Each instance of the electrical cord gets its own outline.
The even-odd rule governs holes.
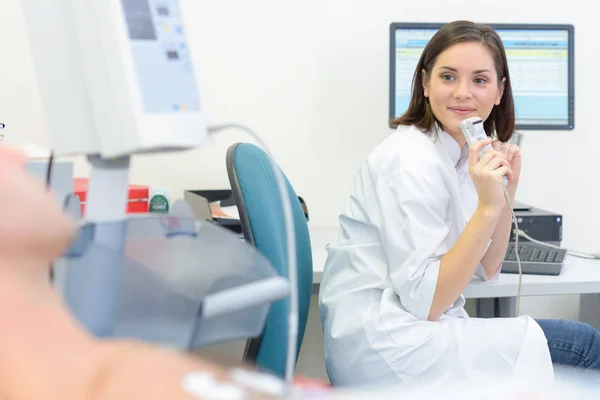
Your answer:
[[[515,235],[515,252],[518,269],[518,285],[516,303],[516,310],[515,317],[519,317],[520,313],[521,288],[522,284],[522,269],[521,262],[519,254],[519,235]],[[506,189],[504,189],[504,195],[508,206],[511,212],[513,221],[515,225],[515,230],[519,231],[517,219],[511,202],[510,197]]]
[[[224,124],[209,126],[207,131],[212,134],[229,129],[238,129],[248,134],[255,140],[256,140],[269,156],[270,165],[276,181],[281,199],[284,217],[284,221],[286,232],[288,278],[290,285],[289,307],[288,318],[288,341],[284,379],[288,384],[292,381],[295,363],[297,348],[298,324],[298,306],[297,265],[295,238],[295,234],[291,202],[285,179],[266,143],[252,130],[240,124],[232,123]]]
[[[54,159],[54,151],[51,151],[49,156],[48,163],[46,171],[46,188],[49,192],[51,189],[51,185],[52,171]],[[53,284],[55,275],[54,268],[54,264],[50,264],[49,274],[49,278],[51,284],[52,282]]]
[[[53,164],[54,160],[54,151],[51,151],[49,156],[47,169],[46,172],[46,187],[49,191],[51,187],[51,181]]]

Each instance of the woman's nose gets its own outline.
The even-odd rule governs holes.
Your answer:
[[[470,98],[471,96],[471,91],[468,82],[462,81],[457,84],[455,88],[454,94],[455,98],[462,99]]]

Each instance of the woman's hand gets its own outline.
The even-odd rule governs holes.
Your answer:
[[[517,184],[519,180],[520,176],[521,168],[521,154],[520,149],[518,145],[509,143],[505,143],[495,140],[492,144],[493,149],[499,152],[504,155],[509,164],[512,171],[512,175],[508,178],[508,182],[511,183]]]
[[[504,190],[502,179],[503,175],[507,175],[509,182],[513,182],[513,172],[510,165],[505,156],[502,152],[491,149],[488,151],[479,159],[479,152],[485,146],[491,143],[491,139],[486,139],[473,144],[469,149],[469,154],[468,158],[469,166],[469,173],[474,183],[478,194],[479,208],[487,213],[499,215],[505,205]]]

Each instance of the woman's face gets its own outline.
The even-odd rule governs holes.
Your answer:
[[[451,46],[438,56],[429,77],[423,69],[423,80],[424,94],[429,100],[432,110],[437,120],[441,122],[443,129],[453,137],[462,147],[466,142],[460,130],[460,122],[465,119],[477,116],[486,121],[494,106],[500,103],[504,87],[504,79],[499,83],[494,61],[488,49],[482,44],[478,42],[466,42]]]

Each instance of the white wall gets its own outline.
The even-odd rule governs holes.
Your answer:
[[[367,1],[330,0],[296,3],[271,0],[245,1],[213,1],[181,0],[186,14],[188,35],[204,85],[203,100],[213,122],[237,121],[252,127],[266,139],[297,190],[308,201],[314,226],[333,226],[345,199],[354,172],[369,151],[388,135],[388,24],[393,21],[447,21],[461,18],[494,22],[535,22],[574,23],[576,31],[576,130],[568,132],[525,132],[523,176],[518,198],[523,201],[564,214],[564,243],[585,250],[599,249],[600,216],[595,210],[597,190],[593,178],[598,169],[594,151],[600,142],[593,125],[593,112],[600,102],[596,95],[600,87],[595,73],[599,60],[595,15],[583,12],[583,1],[557,2],[550,7],[547,0],[455,2],[435,0],[406,4],[393,0]],[[0,26],[0,121],[7,123],[9,134],[24,135],[43,144],[47,143],[18,0],[3,0],[0,10],[4,22]],[[223,157],[227,146],[237,140],[250,140],[245,134],[231,132],[220,134],[211,146],[181,154],[136,157],[131,180],[140,183],[169,185],[176,194],[187,188],[228,186]],[[87,170],[79,165],[82,175]]]
[[[396,21],[443,22],[461,18],[489,22],[573,23],[576,31],[576,129],[569,132],[525,132],[523,147],[524,169],[518,197],[523,202],[564,214],[564,245],[586,251],[600,251],[600,214],[597,210],[600,191],[598,183],[600,138],[594,118],[598,108],[600,87],[597,70],[600,62],[596,15],[580,0],[551,3],[547,0],[465,1],[432,0],[419,2],[327,0],[295,2],[270,0],[203,1],[182,0],[187,20],[187,30],[198,68],[204,80],[203,100],[214,122],[237,121],[252,127],[266,139],[298,192],[307,200],[314,226],[333,226],[342,206],[355,170],[371,149],[388,135],[388,48],[389,22]],[[45,144],[43,128],[30,59],[26,46],[18,0],[3,0],[0,8],[0,120],[8,124],[10,134],[25,135]],[[139,157],[134,162],[131,180],[137,183],[167,185],[177,193],[188,188],[220,188],[228,186],[224,161],[227,146],[237,140],[250,141],[244,134],[226,133],[216,138],[213,146],[183,154]],[[537,317],[577,318],[578,297],[523,299],[522,311]],[[80,162],[77,171],[84,175],[88,169]]]

